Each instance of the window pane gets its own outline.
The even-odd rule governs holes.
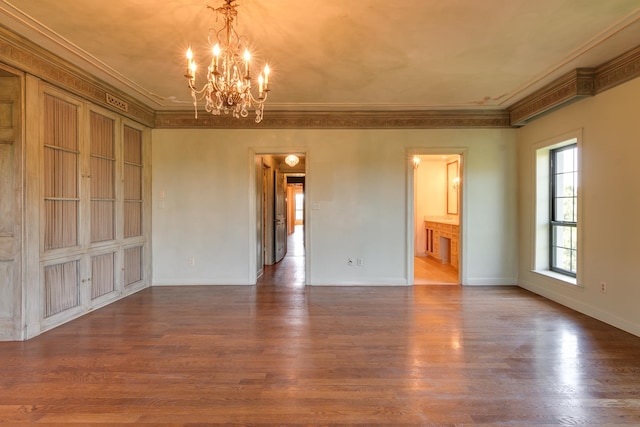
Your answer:
[[[552,243],[553,253],[552,255],[553,267],[575,274],[577,271],[577,232],[576,227],[570,226],[562,226],[554,225],[552,228]]]
[[[576,208],[577,206],[575,198],[558,198],[554,201],[555,205],[555,214],[553,219],[554,221],[571,222],[576,222],[577,218],[577,212]]]
[[[556,172],[559,173],[572,172],[577,171],[577,150],[574,145],[574,147],[568,149],[564,149],[557,151],[556,162]]]
[[[555,176],[556,194],[557,197],[571,197],[576,195],[574,186],[575,178],[576,173],[561,173]]]

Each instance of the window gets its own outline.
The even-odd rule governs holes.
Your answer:
[[[549,240],[550,270],[575,277],[577,273],[577,201],[578,173],[577,144],[572,144],[550,150],[550,202]]]
[[[532,270],[551,282],[580,286],[581,269],[580,252],[581,239],[578,218],[582,218],[580,196],[580,164],[582,141],[582,130],[575,130],[565,134],[541,141],[534,146],[534,154],[535,162],[533,170],[532,180],[535,190],[533,209],[534,218],[534,231]]]
[[[295,196],[295,221],[299,222],[303,221],[303,204],[304,194],[302,193],[296,193]]]

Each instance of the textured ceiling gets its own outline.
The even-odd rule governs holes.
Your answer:
[[[596,66],[640,44],[640,4],[637,0],[421,0],[239,0],[238,30],[250,40],[256,65],[267,61],[272,69],[268,110],[372,110],[505,108],[573,68]],[[189,109],[190,97],[186,86],[184,53],[189,44],[204,64],[208,28],[219,25],[206,5],[220,6],[223,0],[57,0],[0,0],[0,16],[2,24],[136,97],[154,109]]]

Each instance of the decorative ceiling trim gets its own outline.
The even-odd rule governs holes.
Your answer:
[[[0,26],[0,56],[3,62],[24,72],[35,76],[103,107],[114,111],[144,125],[153,127],[155,111],[129,95],[108,85],[89,74],[16,34]],[[121,102],[127,103],[127,111],[116,107],[107,101],[108,96],[116,96]]]
[[[596,68],[596,76],[595,89],[597,93],[610,89],[618,85],[635,78],[640,77],[640,46],[635,48],[603,64]]]
[[[633,49],[595,68],[580,68],[568,73],[505,109],[481,109],[386,111],[288,111],[280,110],[268,111],[262,123],[256,124],[252,117],[242,120],[235,119],[230,116],[215,116],[202,114],[196,121],[191,110],[171,110],[159,111],[147,106],[130,94],[125,93],[0,25],[0,57],[3,63],[55,85],[81,97],[147,126],[160,128],[265,129],[431,129],[502,128],[522,126],[531,120],[576,100],[595,95],[640,76],[640,46]]]
[[[588,68],[579,68],[568,73],[508,108],[511,118],[511,124],[514,126],[522,126],[529,120],[541,114],[566,103],[572,101],[588,96],[593,96],[595,93],[595,74],[594,69]]]
[[[305,111],[301,112],[287,111],[268,111],[263,120],[260,124],[256,124],[251,116],[246,119],[236,119],[231,116],[216,116],[200,114],[198,119],[194,118],[193,111],[157,111],[155,127],[162,129],[171,128],[258,129],[417,129],[468,128],[503,128],[510,127],[509,120],[509,114],[503,110],[444,110],[442,111],[407,111],[367,112],[337,111],[333,112]]]
[[[639,46],[595,68],[579,68],[568,73],[513,105],[508,108],[513,126],[522,126],[532,119],[568,103],[586,97],[595,95],[640,76],[640,46]]]

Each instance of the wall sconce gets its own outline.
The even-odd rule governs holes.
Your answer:
[[[455,191],[458,191],[459,188],[460,178],[456,176],[453,180],[452,184]]]
[[[413,168],[416,169],[419,167],[420,159],[418,156],[413,156],[412,163],[413,161]]]
[[[293,167],[297,165],[299,163],[299,159],[296,155],[290,154],[292,155],[288,155],[285,159],[285,163],[290,167]]]

